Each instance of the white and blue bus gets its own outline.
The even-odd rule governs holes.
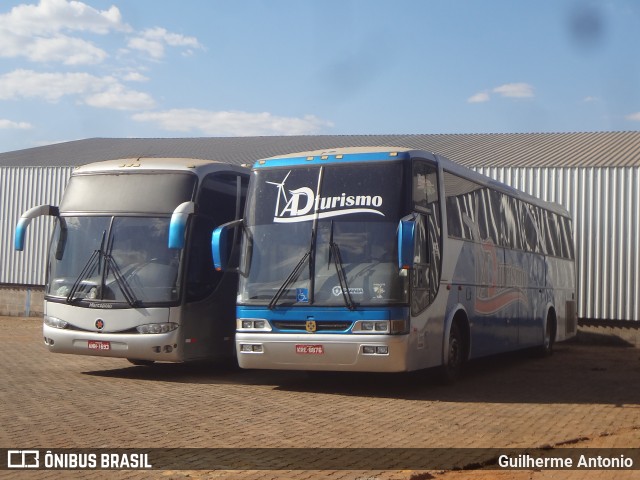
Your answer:
[[[72,174],[59,207],[45,205],[32,208],[23,215],[15,232],[15,249],[22,250],[29,221],[41,215],[55,216],[55,226],[50,243],[46,274],[43,335],[45,344],[50,352],[125,358],[138,366],[160,361],[178,362],[234,357],[235,307],[237,276],[234,272],[220,273],[212,268],[210,241],[214,227],[242,217],[249,178],[249,169],[207,160],[170,158],[136,158],[95,163],[79,167]]]
[[[231,234],[242,236],[237,305],[236,351],[241,368],[388,372],[411,371],[440,365],[448,380],[456,378],[466,360],[532,346],[550,354],[554,342],[567,339],[576,333],[575,267],[571,217],[563,207],[534,198],[434,154],[400,148],[353,148],[299,153],[258,161],[252,169],[245,219],[218,228],[211,239],[216,268],[224,270],[228,266],[226,245]]]

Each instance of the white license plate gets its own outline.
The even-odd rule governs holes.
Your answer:
[[[295,348],[297,354],[311,354],[320,355],[324,354],[324,349],[323,345],[296,345]]]
[[[91,350],[110,350],[110,342],[106,341],[101,341],[89,340],[88,343],[88,348]]]

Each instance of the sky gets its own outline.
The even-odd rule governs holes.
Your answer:
[[[140,138],[304,135],[487,133],[619,131],[640,130],[640,1],[627,0],[127,0],[1,0],[0,5],[0,153],[92,137]]]

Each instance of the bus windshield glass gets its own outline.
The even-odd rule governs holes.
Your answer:
[[[255,169],[249,197],[243,243],[239,302],[245,304],[277,306],[298,305],[343,306],[397,304],[407,302],[407,278],[400,274],[397,267],[397,245],[396,234],[399,219],[406,214],[407,199],[403,187],[403,165],[399,162],[381,162],[377,163],[316,166],[296,166],[274,169]]]
[[[180,251],[168,249],[169,217],[61,216],[56,225],[50,250],[47,291],[48,298],[64,300],[70,303],[82,301],[117,303],[127,303],[133,306],[171,302],[176,302],[180,296],[177,283]]]

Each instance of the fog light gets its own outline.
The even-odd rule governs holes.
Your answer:
[[[372,322],[362,322],[361,327],[362,330],[365,331],[372,331],[374,328],[374,323]]]
[[[240,347],[240,352],[243,353],[263,353],[263,345],[261,344],[241,344]]]
[[[165,345],[163,350],[164,350],[165,353],[171,353],[173,351],[173,347],[170,345]]]
[[[265,320],[255,320],[254,323],[253,327],[257,329],[261,329],[265,328]]]
[[[389,347],[387,346],[380,346],[376,347],[376,353],[382,355],[388,355],[389,351]]]
[[[250,320],[243,320],[241,323],[241,328],[249,329],[252,328],[253,324],[254,323]]]
[[[375,354],[376,352],[376,347],[374,346],[363,346],[362,348],[363,354]]]

